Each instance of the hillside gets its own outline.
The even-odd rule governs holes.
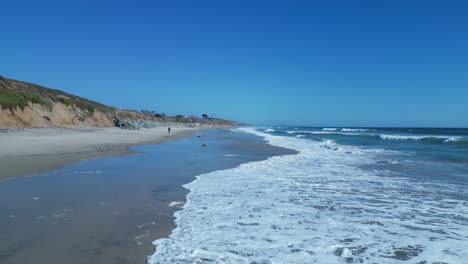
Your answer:
[[[153,112],[143,112],[128,110],[122,110],[58,90],[49,88],[26,82],[6,78],[0,75],[0,128],[48,127],[81,126],[111,127],[116,126],[128,129],[148,128],[152,127],[172,125],[198,126],[202,125],[217,126],[227,126],[234,125],[237,123],[217,118],[209,118],[206,116],[201,118],[183,115],[168,117],[164,115]]]

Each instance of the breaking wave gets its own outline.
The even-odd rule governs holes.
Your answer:
[[[156,240],[157,249],[153,255],[148,257],[148,263],[369,263],[461,263],[468,258],[467,242],[468,238],[468,214],[467,193],[463,186],[451,185],[447,183],[427,183],[396,175],[391,176],[370,170],[359,169],[361,165],[372,164],[379,153],[365,151],[355,147],[340,145],[332,140],[318,142],[299,138],[275,136],[244,128],[243,131],[260,135],[273,145],[298,150],[298,154],[273,157],[263,161],[246,163],[232,169],[218,171],[198,176],[196,180],[183,186],[190,190],[182,210],[175,213],[177,227],[168,238]]]
[[[422,141],[436,143],[459,143],[464,144],[468,143],[468,140],[464,138],[460,137],[440,136],[415,136],[393,135],[380,135],[378,136],[382,139],[391,140],[409,140]]]
[[[385,140],[416,141],[420,141],[430,143],[440,143],[463,144],[468,144],[468,139],[463,137],[455,136],[449,136],[427,135],[420,136],[410,135],[395,135],[383,134],[361,133],[338,132],[332,131],[314,131],[296,130],[294,131],[286,131],[287,134],[296,134],[307,135],[305,134],[314,135],[337,136],[355,136],[360,137],[381,139]]]
[[[357,128],[322,128],[322,130],[327,131],[336,131],[338,130],[346,132],[360,132],[371,131],[371,129]]]
[[[353,128],[352,128],[342,128],[341,131],[352,132],[361,132],[370,131],[370,129]]]

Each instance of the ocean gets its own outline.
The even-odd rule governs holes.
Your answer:
[[[261,161],[245,163],[235,168],[199,175],[196,180],[183,186],[189,190],[185,205],[176,214],[176,226],[169,238],[155,240],[156,252],[148,258],[148,263],[374,263],[468,263],[468,129],[414,128],[343,128],[277,127],[236,128],[237,132],[254,134],[263,138],[271,145],[296,150],[297,154],[277,156]]]

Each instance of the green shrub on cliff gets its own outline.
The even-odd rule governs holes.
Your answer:
[[[27,102],[24,97],[14,92],[6,90],[0,90],[0,103],[2,110],[4,110],[8,109],[12,112],[14,112],[17,108],[18,106],[22,111],[27,106]]]
[[[37,94],[30,92],[21,92],[20,95],[23,96],[24,99],[34,104],[37,104],[48,107],[50,112],[51,110],[52,112],[52,104],[48,101],[44,99],[38,94]]]
[[[64,98],[60,97],[58,101],[66,105],[66,106],[70,106],[74,104],[73,100],[72,100],[68,98]]]
[[[88,104],[86,105],[86,109],[89,113],[93,114],[95,110],[95,109],[94,105],[90,104]]]

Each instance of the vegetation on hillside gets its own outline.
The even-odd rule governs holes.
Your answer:
[[[204,114],[200,117],[185,115],[167,116],[162,112],[143,110],[139,111],[133,110],[122,110],[112,107],[58,90],[48,88],[34,84],[5,78],[0,75],[0,105],[2,110],[9,110],[13,115],[17,111],[23,111],[28,107],[32,107],[35,105],[39,105],[48,109],[51,113],[57,104],[63,104],[70,110],[75,113],[76,120],[83,122],[97,111],[103,113],[116,124],[126,124],[135,121],[146,125],[157,124],[184,123],[188,125],[192,124],[217,125],[232,125],[236,123],[225,120],[216,118],[211,118]],[[54,121],[47,114],[40,117],[50,122]]]
[[[47,107],[51,112],[53,107],[53,103],[61,103],[71,107],[75,107],[91,114],[97,109],[103,112],[112,112],[116,109],[105,105],[58,90],[48,88],[33,84],[5,78],[0,75],[0,104],[3,110],[8,109],[13,112],[19,109],[23,111],[25,107],[31,104],[38,104]]]
[[[8,109],[12,112],[13,112],[18,108],[22,109],[23,111],[27,104],[27,101],[20,95],[14,92],[4,89],[0,89],[0,103],[2,110],[6,110]]]

